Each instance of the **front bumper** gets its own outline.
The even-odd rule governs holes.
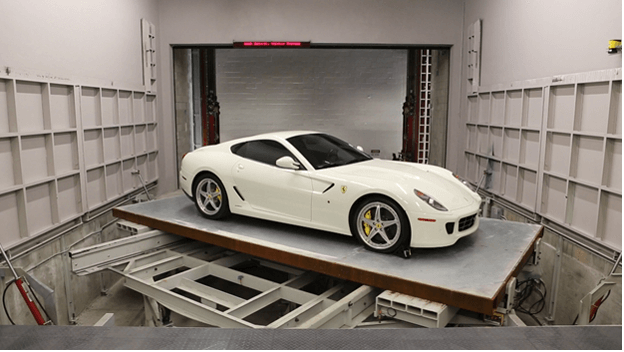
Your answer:
[[[469,235],[473,233],[478,229],[479,223],[479,211],[480,203],[475,201],[475,204],[447,213],[440,213],[433,217],[415,213],[408,214],[411,226],[412,236],[410,247],[417,248],[425,248],[446,247],[454,244],[461,238]]]

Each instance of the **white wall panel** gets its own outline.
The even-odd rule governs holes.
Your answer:
[[[18,81],[16,83],[16,98],[18,115],[17,117],[19,129],[20,132],[27,132],[43,130],[44,129],[43,108],[43,96],[42,85],[36,82]]]
[[[513,202],[517,200],[518,173],[518,168],[514,165],[505,163],[503,165],[502,175],[504,184],[504,191],[502,194],[504,197]]]
[[[76,128],[76,115],[74,111],[75,102],[74,101],[73,86],[50,84],[50,91],[51,129],[65,129]]]
[[[608,243],[617,243],[622,241],[622,198],[621,194],[617,194],[606,192],[602,192],[601,194],[600,215],[598,219],[598,237]]]
[[[522,106],[523,100],[522,91],[518,90],[509,90],[506,95],[507,99],[505,103],[505,117],[504,121],[506,126],[521,126],[522,116]]]
[[[117,92],[116,90],[106,89],[102,89],[101,93],[103,98],[101,99],[102,105],[102,126],[109,126],[118,124],[118,107],[117,109],[118,100],[116,96]]]
[[[491,146],[490,141],[489,130],[487,126],[478,126],[477,128],[478,138],[477,136],[478,142],[478,149],[479,153],[484,154],[490,154],[492,149],[490,146]]]
[[[540,150],[540,133],[537,131],[523,130],[521,134],[520,148],[520,164],[530,167],[535,170],[537,170],[539,162]]]
[[[118,127],[111,128],[106,128],[103,130],[104,158],[104,162],[108,163],[112,162],[117,161],[121,158],[121,150],[120,133]]]
[[[495,156],[500,158],[503,154],[503,128],[499,127],[492,127],[489,129],[490,133],[490,141],[492,146],[491,151],[491,155]]]
[[[2,223],[4,229],[2,238],[3,242],[12,243],[18,241],[20,238],[20,226],[19,217],[20,209],[18,205],[18,197],[20,192],[11,192],[0,195],[0,223]]]
[[[58,179],[57,187],[58,191],[59,214],[60,222],[63,222],[70,219],[78,214],[82,213],[82,189],[79,175],[74,175]]]
[[[483,157],[491,161],[488,166],[491,175],[486,190],[524,208],[527,212],[542,215],[545,223],[553,223],[617,249],[621,249],[621,204],[622,186],[621,85],[621,69],[569,75],[488,87],[480,87],[479,91],[466,97],[470,110],[466,115],[467,139],[465,176],[475,183],[480,181]],[[489,118],[470,119],[473,110],[484,114],[493,105]],[[504,110],[500,105],[501,92],[505,94]],[[501,111],[505,112],[504,124],[499,124]],[[486,145],[484,135],[489,129],[489,138]],[[502,168],[492,166],[502,161]],[[480,104],[489,105],[483,109]]]
[[[0,141],[0,165],[3,165],[0,169],[0,188],[10,188],[16,184],[15,175],[15,168],[14,153],[16,141],[16,138],[2,138]]]
[[[487,94],[482,94],[478,95],[478,122],[480,123],[484,123],[486,124],[490,122],[489,117],[490,119],[490,95],[489,93]]]
[[[0,133],[7,133],[10,131],[9,124],[9,117],[7,96],[8,94],[7,89],[11,89],[11,86],[7,87],[7,81],[10,86],[13,82],[0,79]]]
[[[562,223],[565,223],[565,213],[567,198],[567,181],[564,179],[549,175],[545,175],[544,178],[543,193],[541,197],[541,210],[543,214]]]
[[[105,202],[106,198],[106,188],[104,174],[104,167],[97,167],[86,172],[86,181],[87,209],[94,209],[101,205]]]
[[[604,108],[612,104],[610,111],[621,109],[621,99],[611,99],[605,106],[594,92],[604,91],[604,81],[586,81],[590,85],[581,88],[589,92],[577,101],[574,82],[561,82],[561,78],[571,73],[588,72],[622,68],[621,54],[610,55],[606,53],[607,41],[611,38],[620,38],[622,31],[622,0],[605,0],[598,3],[584,0],[549,1],[530,0],[526,1],[472,0],[464,3],[464,53],[463,64],[467,64],[467,35],[473,22],[478,20],[482,22],[480,55],[481,63],[480,79],[481,89],[476,92],[500,91],[503,86],[507,92],[505,126],[541,129],[542,108],[552,109],[553,114],[549,114],[548,128],[557,132],[587,131],[600,129],[604,121]],[[478,122],[472,118],[471,108],[472,88],[467,81],[468,72],[462,72],[462,93],[470,97],[462,102],[461,116],[464,122]],[[609,134],[621,135],[621,126],[617,126],[618,121],[611,116],[622,116],[621,111],[609,115]],[[595,123],[590,119],[579,119],[570,113],[575,110],[580,117],[592,112],[591,108],[584,107],[585,103],[594,106],[599,106]],[[530,84],[526,83],[541,77],[549,77],[548,82]],[[621,86],[618,82],[611,91],[615,95],[621,95]],[[465,134],[458,134],[457,139],[458,145],[465,145]],[[491,122],[495,124],[497,116],[493,111]],[[459,165],[458,170],[465,170],[468,165]],[[542,88],[547,86],[553,88],[550,93]],[[540,94],[552,94],[553,98],[540,96]],[[459,157],[458,161],[462,163],[467,159]],[[527,105],[520,109],[521,104]]]
[[[99,129],[95,130],[88,130],[84,132],[84,147],[85,163],[87,168],[88,168],[102,164],[104,161],[104,149],[102,135],[102,131]]]
[[[158,26],[158,0],[96,0],[92,1],[62,0],[51,2],[32,0],[0,0],[0,49],[0,140],[0,222],[5,230],[0,235],[0,241],[6,247],[73,220],[91,210],[87,204],[106,204],[116,192],[102,196],[101,190],[106,190],[105,170],[107,165],[121,165],[121,153],[128,161],[137,157],[133,150],[126,153],[119,151],[122,135],[127,146],[134,144],[133,93],[145,94],[142,84],[142,66],[140,20],[145,18]],[[151,121],[156,124],[156,98],[152,95]],[[133,176],[129,188],[121,188],[126,192],[136,189]],[[120,189],[110,178],[111,190]]]
[[[540,88],[533,89],[529,89],[525,90],[525,100],[526,108],[522,111],[524,112],[523,121],[523,126],[539,129],[541,128],[543,107],[543,90]]]
[[[550,110],[548,116],[548,128],[555,130],[566,131],[572,131],[574,123],[575,95],[576,93],[574,85],[564,85],[562,86],[553,86],[551,89],[551,95],[549,103]]]
[[[609,115],[608,134],[613,134],[621,136],[622,134],[622,81],[616,81],[612,83],[610,107]]]
[[[544,163],[544,170],[552,174],[567,175],[570,169],[570,157],[560,157],[570,155],[571,145],[571,135],[566,133],[548,132],[547,134],[546,147],[546,151]]]
[[[620,192],[622,191],[622,141],[617,139],[607,138],[603,175],[602,184],[607,187]]]
[[[142,173],[147,183],[158,180],[157,165],[157,124],[154,117],[156,110],[156,96],[142,91],[130,91],[90,86],[86,87],[65,82],[17,79],[5,75],[0,77],[0,111],[5,111],[5,127],[0,132],[0,220],[6,223],[6,231],[0,235],[0,241],[8,247],[29,237],[39,235],[119,198],[124,195],[141,187],[132,173],[137,156],[142,160]],[[129,108],[133,118],[122,125],[119,118],[122,107]],[[135,124],[134,119],[152,122]],[[142,108],[149,101],[149,110]],[[23,71],[19,76],[31,76]],[[135,150],[136,143],[140,146],[140,150]],[[146,149],[146,137],[149,145]]]
[[[23,180],[25,184],[30,184],[46,178],[52,175],[52,173],[48,165],[51,155],[51,151],[46,148],[46,139],[50,138],[50,135],[39,135],[35,136],[26,136],[21,139],[21,153],[22,157],[25,162],[22,164]]]
[[[568,209],[566,222],[576,229],[581,231],[589,236],[596,237],[596,229],[598,218],[598,208],[599,190],[579,183],[569,182],[568,193]]]
[[[53,223],[51,202],[52,200],[51,194],[53,187],[53,183],[48,182],[39,185],[26,188],[26,208],[28,220],[28,227],[30,232],[34,234],[38,234],[51,227]]]
[[[492,110],[491,114],[490,121],[492,125],[501,125],[504,123],[505,111],[505,92],[492,92],[492,102],[491,106]]]
[[[510,128],[506,128],[504,133],[503,154],[505,161],[513,162],[517,164],[519,159],[520,135],[520,129]]]
[[[604,158],[604,154],[603,147],[604,139],[599,137],[575,135],[573,139],[573,145],[571,159],[572,164],[570,172],[570,177],[583,181],[589,184],[599,185],[601,181],[602,171],[602,165]]]
[[[78,141],[75,132],[54,133],[54,149],[55,171],[55,175],[62,175],[71,173],[80,169],[79,168]]]
[[[127,91],[119,91],[119,123],[123,125],[128,124],[132,122],[133,111],[132,106],[132,93]]]

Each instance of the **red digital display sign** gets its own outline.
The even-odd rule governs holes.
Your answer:
[[[278,41],[246,41],[242,42],[234,42],[232,46],[239,48],[310,48],[310,42],[300,42],[296,41],[294,42],[286,41],[282,42]]]

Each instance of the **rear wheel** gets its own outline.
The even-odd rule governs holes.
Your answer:
[[[227,195],[224,187],[219,178],[212,174],[205,174],[198,179],[195,183],[194,192],[195,204],[197,208],[204,217],[211,219],[220,219],[230,214]]]
[[[410,228],[406,217],[402,209],[395,203],[382,197],[375,197],[366,200],[360,204],[354,213],[352,220],[351,229],[352,233],[367,249],[378,252],[389,253],[396,251],[403,243],[409,239],[410,233]]]

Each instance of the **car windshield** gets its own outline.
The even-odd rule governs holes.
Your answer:
[[[308,134],[292,137],[287,139],[312,165],[315,169],[319,169],[349,164],[373,159],[372,157],[360,151],[349,144],[335,137],[324,134]]]

